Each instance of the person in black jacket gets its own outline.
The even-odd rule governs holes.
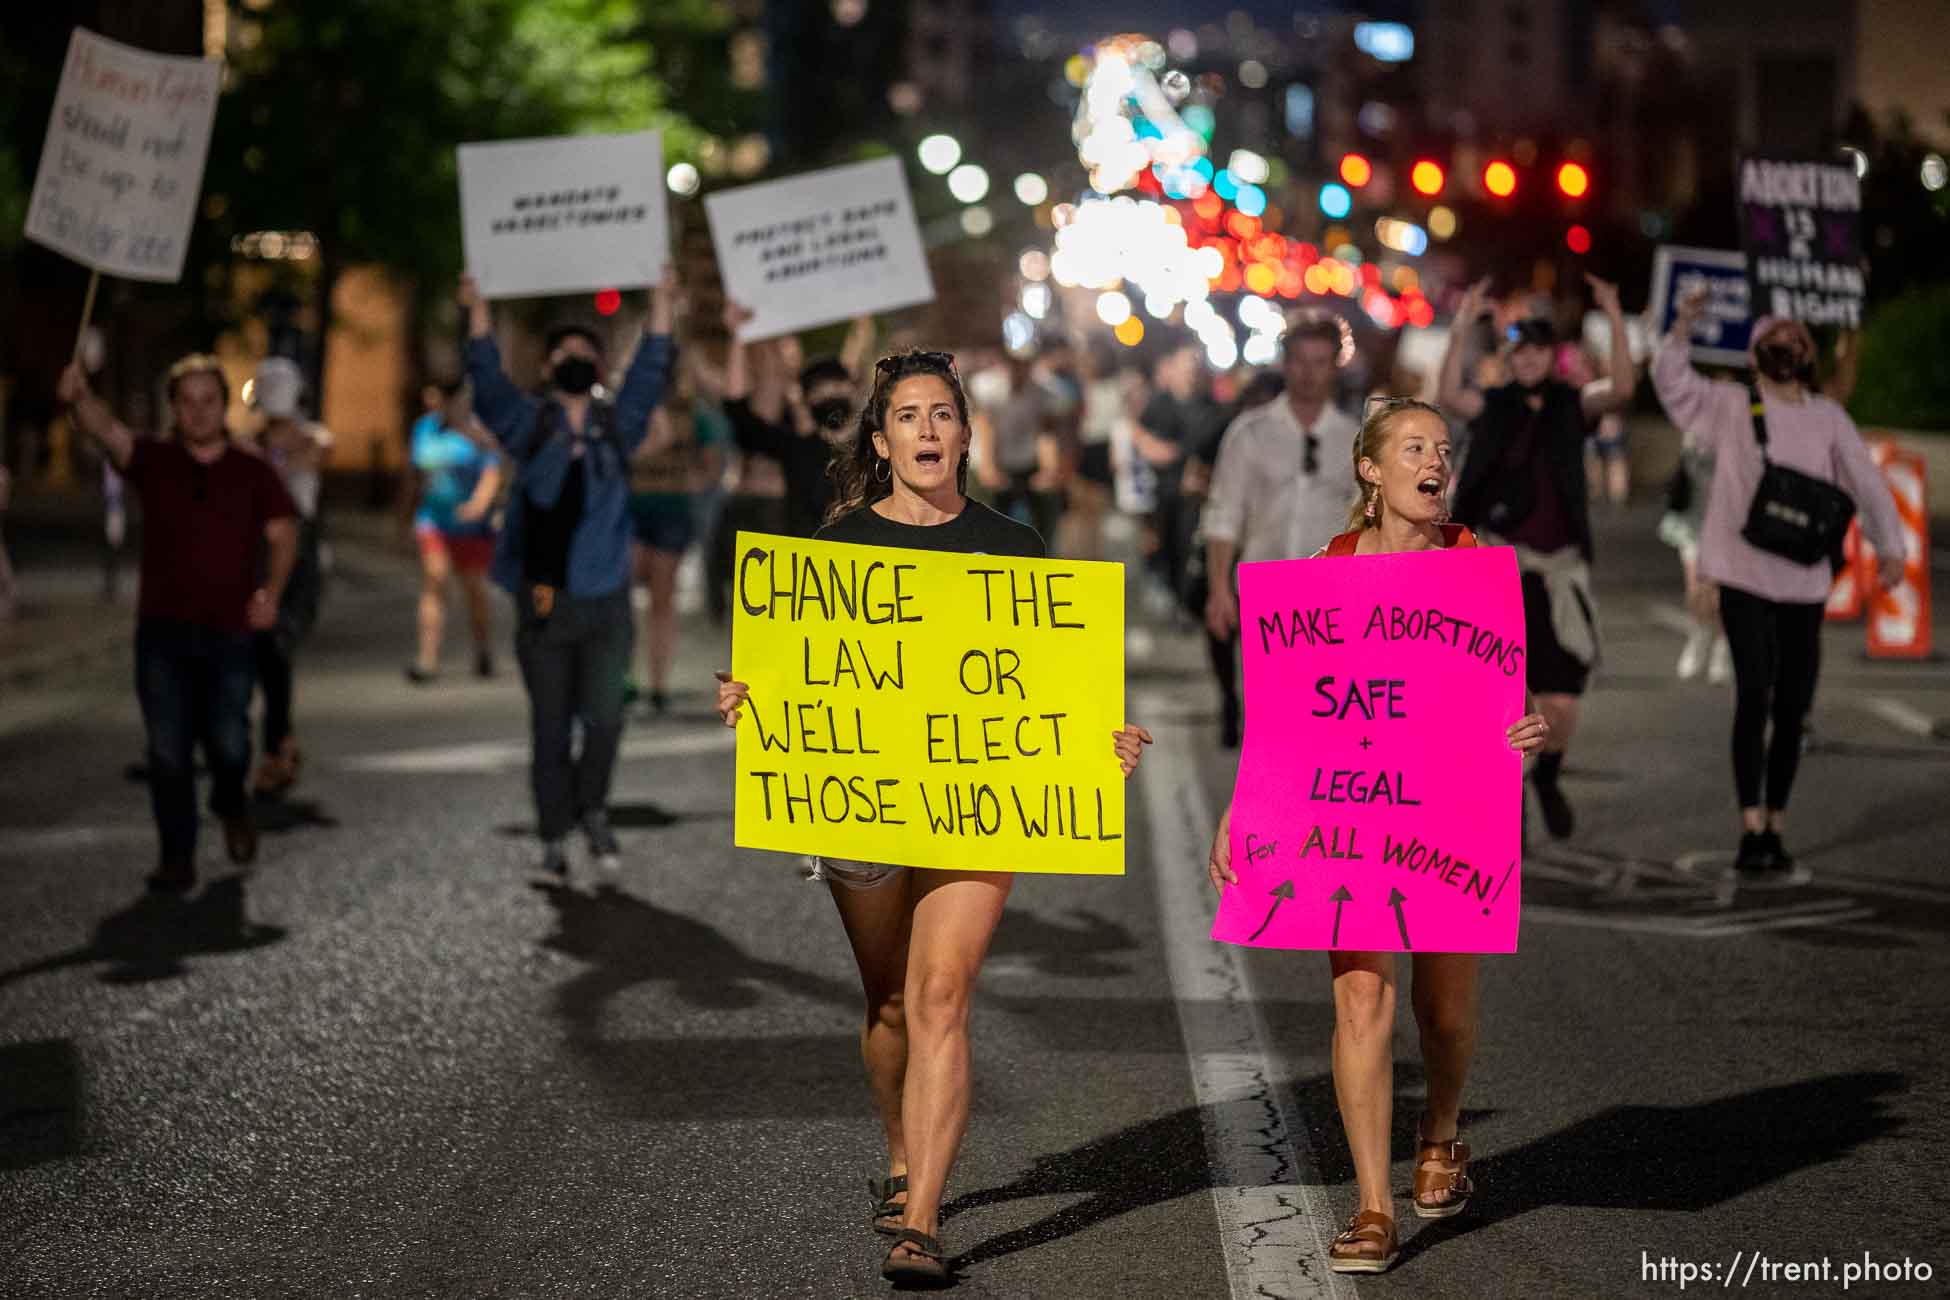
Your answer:
[[[1594,302],[1607,314],[1611,328],[1610,377],[1579,389],[1552,378],[1554,331],[1548,319],[1532,318],[1512,323],[1505,332],[1505,351],[1512,382],[1484,391],[1464,387],[1462,377],[1465,334],[1486,311],[1487,278],[1467,289],[1455,313],[1441,376],[1440,405],[1470,423],[1469,449],[1455,497],[1454,516],[1489,543],[1514,546],[1522,575],[1527,647],[1527,684],[1549,725],[1549,737],[1529,776],[1550,835],[1566,839],[1574,831],[1574,814],[1558,783],[1565,752],[1577,726],[1580,699],[1598,655],[1597,625],[1589,578],[1592,542],[1583,456],[1587,430],[1601,415],[1623,411],[1630,403],[1635,376],[1616,286],[1587,275]]]

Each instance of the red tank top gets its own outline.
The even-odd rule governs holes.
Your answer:
[[[1439,525],[1443,539],[1442,549],[1463,548],[1472,548],[1478,545],[1473,533],[1464,525],[1453,523]],[[1325,551],[1326,557],[1345,557],[1355,555],[1359,539],[1363,530],[1355,530],[1338,535],[1330,542]]]

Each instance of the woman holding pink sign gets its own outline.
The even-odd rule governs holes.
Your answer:
[[[1010,872],[931,869],[815,857],[813,878],[827,882],[860,970],[866,1000],[861,1052],[888,1142],[889,1177],[869,1182],[875,1231],[891,1237],[881,1275],[897,1285],[944,1286],[953,1276],[938,1234],[943,1188],[967,1127],[971,1090],[969,1010],[979,971],[1015,876]],[[968,401],[952,357],[945,352],[907,351],[880,359],[855,438],[836,449],[831,469],[838,495],[815,539],[863,545],[1041,558],[1046,550],[1037,531],[965,496],[970,438]],[[735,728],[748,701],[749,686],[720,671],[717,708],[726,725]],[[1114,749],[1127,778],[1151,735],[1128,725],[1113,734]]]
[[[1391,1045],[1396,1006],[1396,969],[1394,953],[1330,951],[1336,1020],[1332,1043],[1332,1076],[1360,1190],[1357,1211],[1329,1247],[1330,1269],[1346,1273],[1386,1272],[1399,1255],[1389,1178],[1393,1089]],[[1343,558],[1476,546],[1468,528],[1447,522],[1444,504],[1452,472],[1448,424],[1438,408],[1411,398],[1373,402],[1352,447],[1359,498],[1350,511],[1350,527],[1316,554]],[[1463,1211],[1475,1187],[1467,1174],[1468,1146],[1457,1139],[1462,1090],[1475,1049],[1478,955],[1417,952],[1413,957],[1412,1004],[1420,1035],[1428,1098],[1421,1118],[1412,1207],[1419,1218],[1445,1218]],[[1215,833],[1208,863],[1208,876],[1219,891],[1239,882],[1231,867],[1229,806]],[[1541,748],[1550,730],[1543,716],[1533,711],[1506,730],[1511,748],[1528,755]]]

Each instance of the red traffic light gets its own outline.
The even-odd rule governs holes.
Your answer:
[[[1561,192],[1568,197],[1577,198],[1584,196],[1589,188],[1589,174],[1583,166],[1574,162],[1564,162],[1557,171],[1557,184]]]
[[[597,291],[594,302],[595,309],[599,315],[606,317],[614,315],[620,308],[622,299],[619,289],[609,288]]]
[[[1517,175],[1514,168],[1507,162],[1499,160],[1488,163],[1483,174],[1483,184],[1485,191],[1498,198],[1508,197],[1515,192],[1517,184]]]
[[[1411,169],[1410,178],[1411,185],[1417,192],[1427,196],[1439,195],[1446,178],[1444,170],[1437,162],[1429,159],[1423,159],[1416,162]]]
[[[1357,153],[1349,153],[1342,158],[1339,168],[1340,177],[1349,187],[1358,188],[1365,186],[1372,177],[1372,165],[1368,159]]]
[[[1566,233],[1565,242],[1568,249],[1575,254],[1583,255],[1589,252],[1592,246],[1592,236],[1587,228],[1580,224],[1571,226]]]

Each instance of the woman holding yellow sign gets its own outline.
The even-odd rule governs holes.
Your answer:
[[[937,1235],[943,1190],[966,1128],[970,1097],[969,1008],[978,973],[1013,882],[1012,873],[911,868],[827,858],[815,860],[815,877],[828,882],[862,977],[866,1008],[861,1051],[888,1142],[889,1178],[870,1182],[876,1231],[894,1237],[881,1272],[896,1285],[943,1284],[951,1275]],[[1042,558],[1045,544],[1037,532],[965,496],[970,435],[968,402],[950,354],[910,350],[881,359],[852,444],[835,451],[837,499],[817,540],[902,548]],[[747,685],[719,672],[718,710],[727,726],[736,727],[749,694]],[[1134,770],[1150,733],[1129,725],[1112,735],[1125,776]]]
[[[1329,953],[1335,1010],[1331,1060],[1337,1100],[1355,1168],[1360,1205],[1329,1248],[1329,1267],[1337,1273],[1386,1272],[1399,1255],[1389,1177],[1392,1098],[1392,1040],[1396,1006],[1396,973],[1393,953],[1334,950]],[[1476,546],[1468,528],[1447,523],[1444,502],[1451,478],[1449,427],[1439,409],[1418,400],[1390,399],[1372,405],[1354,442],[1353,455],[1359,498],[1351,511],[1350,530],[1332,539],[1320,555],[1346,557]],[[1467,1172],[1468,1146],[1457,1140],[1462,1090],[1475,1049],[1478,954],[1418,952],[1413,955],[1412,1001],[1427,1079],[1427,1098],[1420,1128],[1412,1205],[1418,1218],[1443,1218],[1462,1212],[1474,1189]],[[1231,864],[1230,807],[1214,835],[1207,872],[1216,890],[1239,883]],[[1550,731],[1545,717],[1532,711],[1504,733],[1511,748],[1528,755],[1541,747]]]

